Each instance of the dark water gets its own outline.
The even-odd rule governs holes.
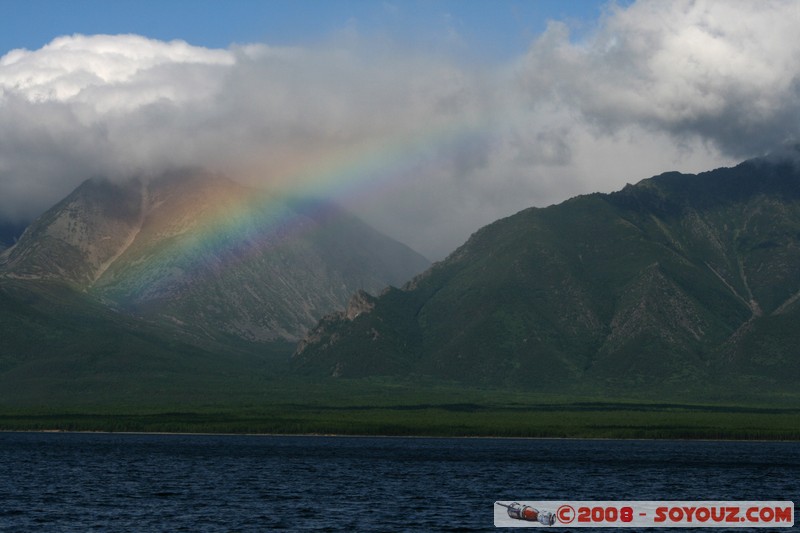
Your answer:
[[[493,501],[498,500],[785,500],[800,501],[800,443],[453,439],[80,434],[0,433],[0,531],[258,531],[281,530],[385,531],[493,530]]]

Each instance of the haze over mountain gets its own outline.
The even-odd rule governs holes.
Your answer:
[[[245,187],[218,175],[196,170],[179,170],[151,179],[132,179],[122,184],[91,178],[32,223],[15,245],[0,255],[0,278],[31,282],[55,281],[64,283],[111,308],[130,315],[168,323],[207,339],[228,335],[250,341],[291,340],[303,335],[322,315],[342,307],[350,293],[360,289],[376,292],[391,284],[400,285],[429,265],[422,256],[381,234],[331,203],[275,197],[264,191]]]
[[[15,244],[18,239],[22,234],[27,224],[22,222],[0,221],[0,251],[1,251]]]
[[[671,172],[647,179],[614,193],[584,195],[547,208],[530,208],[482,228],[452,254],[400,289],[389,289],[377,298],[359,292],[347,310],[324,318],[299,346],[294,357],[295,368],[303,373],[333,376],[426,376],[484,386],[514,386],[553,391],[686,391],[695,393],[709,386],[739,392],[746,390],[793,391],[800,374],[797,325],[800,313],[800,160],[796,149],[772,157],[750,160],[736,166],[693,175]]]
[[[208,42],[197,35],[197,17],[219,10],[219,18],[229,17],[237,8],[210,5],[181,16],[169,24],[164,6],[138,6],[114,26],[75,24],[71,17],[52,17],[49,33],[37,20],[36,29],[12,24],[3,35],[8,45],[0,53],[0,218],[31,220],[79,185],[88,176],[100,175],[122,180],[139,169],[156,175],[168,168],[192,165],[229,172],[253,185],[323,192],[376,228],[436,260],[444,257],[481,226],[530,206],[545,206],[582,193],[612,191],[631,181],[669,169],[696,172],[758,156],[784,141],[800,138],[800,40],[795,39],[800,10],[793,0],[745,1],[520,2],[509,0],[487,4],[451,1],[417,4],[348,2],[319,9],[330,33],[313,33],[305,13],[279,26],[304,35],[284,40],[266,31]],[[276,23],[276,10],[304,11],[297,2],[272,9],[241,4],[238,13],[260,12],[269,27]],[[27,3],[7,5],[8,20],[30,20]],[[69,13],[84,12],[90,20],[106,11],[75,4]],[[502,56],[486,57],[487,50],[514,41]],[[133,18],[157,25],[158,32],[134,25]],[[250,16],[227,30],[255,24]],[[208,28],[223,28],[214,15]],[[142,9],[159,10],[148,17]]]

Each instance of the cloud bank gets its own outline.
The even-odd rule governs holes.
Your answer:
[[[291,48],[257,44],[212,50],[177,41],[161,42],[134,35],[61,36],[37,51],[15,50],[0,58],[0,218],[23,219],[37,215],[88,177],[100,175],[121,179],[136,173],[155,173],[174,165],[202,165],[228,173],[243,181],[290,192],[325,194],[348,206],[378,228],[438,260],[480,226],[531,205],[546,205],[576,194],[609,190],[666,170],[699,171],[759,155],[800,135],[800,41],[793,36],[800,21],[798,2],[642,1],[623,8],[611,4],[593,32],[576,42],[565,24],[555,22],[513,61],[498,65],[477,64],[446,51],[420,52],[354,35],[320,45]]]

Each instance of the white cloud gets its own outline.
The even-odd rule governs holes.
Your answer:
[[[682,0],[673,2],[641,1],[626,9],[613,8],[598,30],[586,43],[570,43],[568,32],[563,25],[555,24],[532,46],[521,67],[526,84],[532,93],[546,94],[578,112],[598,126],[612,129],[632,124],[639,124],[673,133],[677,136],[698,135],[716,144],[719,149],[730,155],[745,156],[773,147],[796,129],[799,109],[800,41],[792,37],[800,20],[800,3],[788,1],[767,1],[763,2]]]
[[[329,192],[383,230],[434,258],[440,258],[482,225],[531,205],[546,205],[580,193],[611,190],[665,170],[699,171],[759,154],[798,134],[800,111],[800,42],[793,37],[800,20],[800,4],[793,2],[642,1],[625,8],[610,6],[594,32],[574,43],[565,24],[553,23],[517,60],[504,65],[471,64],[434,51],[428,55],[361,38],[352,27],[346,39],[304,48],[271,47],[261,43],[214,51],[178,41],[161,42],[134,35],[61,37],[37,51],[15,50],[0,59],[0,215],[23,218],[40,212],[92,174],[119,177],[138,171],[151,172],[173,165],[206,165],[248,181],[300,190]]]
[[[172,100],[179,100],[193,95],[187,80],[182,79],[177,71],[183,65],[201,66],[232,66],[235,62],[234,54],[225,50],[213,50],[192,46],[182,41],[162,42],[135,35],[98,35],[92,36],[75,35],[57,38],[40,50],[32,51],[17,49],[0,58],[0,86],[4,91],[19,94],[34,102],[53,101],[91,103],[103,112],[123,108],[129,109],[165,98]],[[118,98],[112,102],[104,102],[104,96],[114,93]],[[206,80],[197,88],[202,92],[207,91]]]

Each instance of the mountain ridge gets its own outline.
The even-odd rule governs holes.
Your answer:
[[[549,390],[627,387],[676,386],[699,391],[711,378],[718,384],[734,374],[739,385],[748,379],[777,381],[784,388],[800,367],[792,354],[788,331],[780,334],[768,368],[747,367],[758,356],[743,348],[748,342],[768,342],[761,332],[777,328],[774,317],[797,317],[800,283],[793,274],[800,266],[800,174],[794,161],[761,159],[696,175],[664,173],[613,193],[582,195],[548,208],[529,208],[480,229],[452,254],[400,289],[391,289],[375,301],[373,309],[349,320],[340,316],[325,318],[298,347],[293,358],[299,373],[354,377],[376,375],[431,375],[477,385],[539,387]],[[563,377],[560,385],[541,380],[541,372]]]
[[[0,276],[8,279],[61,281],[118,310],[153,320],[166,320],[214,337],[232,335],[256,342],[297,339],[321,316],[345,305],[350,293],[358,289],[378,291],[388,284],[400,284],[429,264],[422,256],[381,234],[333,204],[275,197],[267,192],[242,186],[223,176],[196,169],[181,169],[148,179],[136,178],[120,183],[99,179],[88,180],[31,224],[16,244],[0,255]]]

